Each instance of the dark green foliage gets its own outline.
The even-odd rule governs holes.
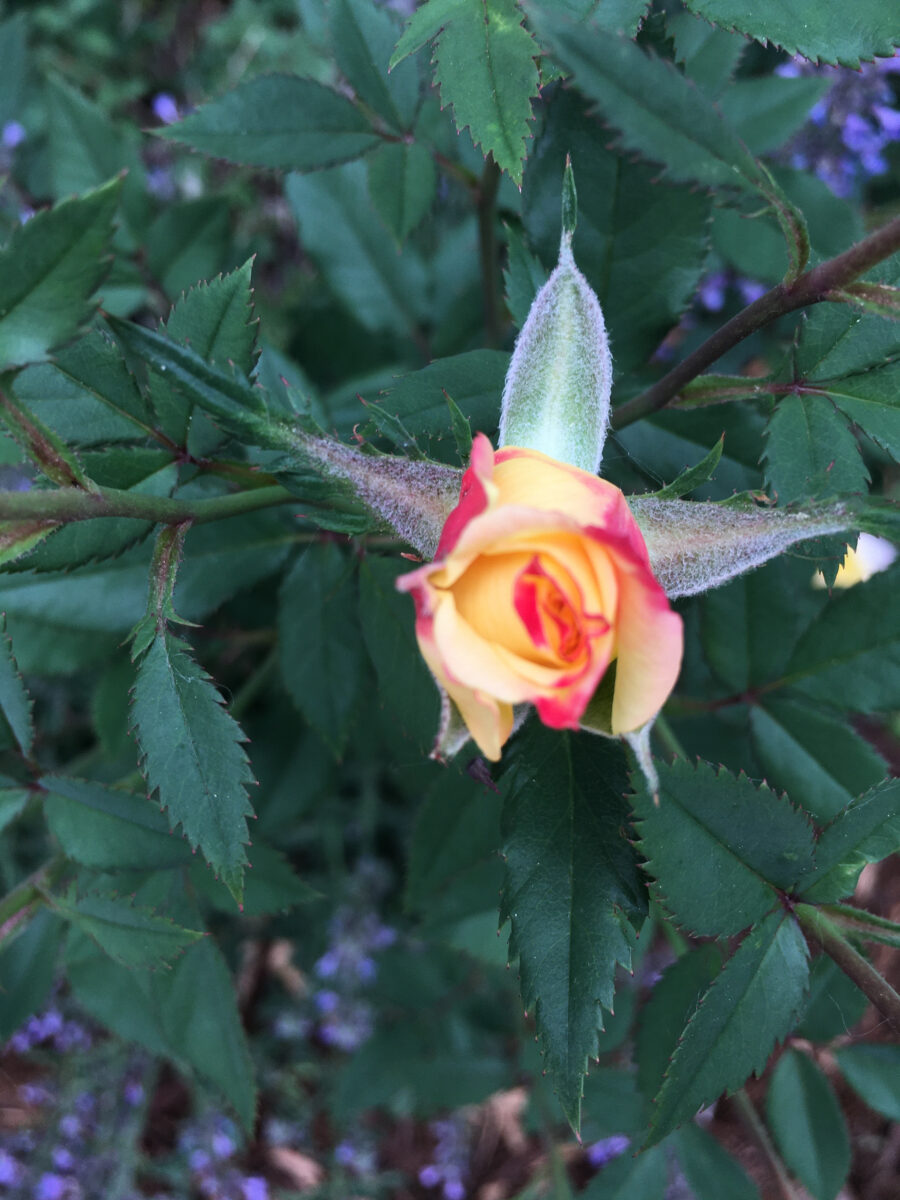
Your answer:
[[[510,955],[518,955],[523,998],[534,1014],[547,1069],[552,1072],[561,1103],[572,1125],[578,1128],[584,1077],[588,1057],[595,1054],[603,1019],[600,1006],[612,1009],[615,966],[630,964],[635,925],[640,923],[646,907],[635,855],[625,836],[626,809],[622,799],[625,781],[623,753],[614,743],[589,735],[558,735],[532,723],[518,741],[503,778],[503,854],[507,864],[500,915],[511,921]]]
[[[241,898],[243,867],[247,860],[245,846],[249,839],[246,818],[252,811],[245,785],[253,782],[239,727],[223,707],[222,699],[208,675],[192,660],[186,644],[165,631],[158,634],[139,664],[132,703],[133,722],[149,791],[156,792],[172,821],[181,825],[192,846],[197,846],[239,902]],[[158,722],[158,714],[165,714],[165,724]]]
[[[777,1063],[767,1095],[766,1110],[769,1125],[786,1164],[818,1200],[833,1200],[843,1185],[850,1168],[850,1148],[847,1130],[837,1100],[824,1075],[810,1058],[796,1050],[788,1050]]]
[[[773,912],[752,929],[701,999],[675,1051],[653,1110],[648,1145],[653,1145],[724,1091],[734,1092],[751,1072],[760,1073],[777,1042],[788,1036],[802,1008],[808,982],[807,947],[795,922],[783,913]]]
[[[313,169],[353,158],[379,143],[366,118],[346,97],[311,80],[275,75],[249,80],[164,132],[166,136],[214,156],[255,166],[290,169]]]
[[[90,299],[109,268],[107,254],[120,187],[115,180],[80,198],[69,199],[18,228],[0,256],[0,365],[5,369],[26,363],[46,361],[51,350],[75,335],[91,317],[94,308]]]
[[[811,868],[813,860],[813,830],[807,818],[786,799],[764,787],[758,789],[747,777],[731,778],[701,762],[695,769],[682,760],[660,770],[659,802],[644,789],[634,800],[641,848],[661,899],[678,922],[696,935],[715,936],[735,934],[765,916],[777,903],[777,889],[787,889]],[[702,873],[689,868],[698,862],[705,864]]]
[[[880,4],[878,0],[865,0],[855,9],[853,21],[843,20],[837,12],[827,7],[803,3],[798,11],[788,14],[778,0],[764,0],[749,8],[736,0],[687,0],[688,9],[725,28],[733,29],[814,60],[858,66],[860,58],[869,59],[876,54],[890,56],[898,39],[898,30],[890,9]]]
[[[870,1045],[862,1044],[842,1047],[836,1051],[837,1062],[844,1077],[868,1105],[894,1122],[900,1119],[900,1046],[879,1043]]]
[[[361,697],[365,660],[359,628],[356,621],[357,604],[354,567],[335,545],[325,545],[309,547],[297,560],[285,579],[279,595],[279,640],[281,669],[285,684],[300,711],[338,755],[343,750],[350,732],[350,724]]]

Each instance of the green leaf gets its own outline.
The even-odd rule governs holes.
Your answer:
[[[168,964],[204,934],[199,931],[182,928],[167,918],[159,916],[150,909],[133,905],[128,899],[110,895],[90,894],[79,898],[53,896],[48,899],[54,911],[92,938],[109,957],[127,967],[150,969]]]
[[[193,287],[178,300],[159,332],[186,347],[209,364],[229,373],[235,368],[244,376],[251,377],[256,364],[256,322],[252,320],[252,291],[250,285],[252,260],[248,260],[241,268],[225,276]],[[162,431],[178,444],[185,444],[191,413],[190,403],[186,403],[182,377],[173,373],[168,365],[162,364],[151,372],[149,391],[151,401],[160,421]]]
[[[793,688],[836,709],[862,711],[886,711],[900,706],[900,607],[895,602],[897,581],[900,577],[900,569],[895,568],[878,574],[831,601],[803,635],[785,669],[786,680]]]
[[[620,130],[622,147],[662,164],[671,180],[695,182],[710,188],[738,187],[761,195],[773,208],[786,238],[794,276],[803,269],[810,249],[803,215],[788,201],[766,168],[756,160],[721,114],[718,108],[669,61],[649,56],[633,42],[591,25],[574,24],[545,10],[532,10],[531,19],[558,59],[574,73],[577,87],[597,105],[607,121]]]
[[[440,775],[428,791],[417,813],[410,849],[405,899],[408,907],[415,910],[426,910],[445,893],[452,892],[459,877],[476,865],[497,855],[501,844],[499,795],[450,764]]]
[[[660,499],[677,499],[690,493],[712,479],[721,457],[724,446],[724,433],[719,441],[699,463],[694,466],[683,471],[675,480],[658,491],[651,494]]]
[[[779,903],[776,889],[789,889],[813,864],[813,831],[805,815],[767,787],[758,787],[744,775],[736,777],[700,761],[695,768],[681,758],[670,764],[659,764],[659,803],[645,786],[634,800],[641,850],[647,859],[646,870],[655,878],[655,890],[678,922],[700,936],[732,935],[761,919]],[[698,862],[705,864],[702,873],[692,867]]]
[[[580,1195],[586,1200],[664,1200],[667,1188],[668,1175],[665,1151],[652,1149],[636,1157],[626,1154],[609,1163]]]
[[[249,378],[255,370],[258,354],[256,343],[258,320],[253,319],[253,293],[251,285],[251,274],[254,259],[250,258],[238,269],[209,281],[198,283],[177,301],[165,323],[165,331],[168,337],[191,347],[194,352],[211,364],[216,364],[223,368],[231,364]]]
[[[674,1148],[680,1165],[695,1200],[721,1200],[726,1197],[730,1200],[759,1200],[760,1195],[758,1190],[735,1160],[728,1154],[714,1137],[696,1124],[687,1124],[679,1131],[674,1140]]]
[[[98,1020],[126,1040],[138,1042],[153,1053],[171,1058],[180,1068],[191,1068],[217,1086],[235,1108],[246,1131],[252,1130],[255,1116],[256,1098],[252,1063],[238,1012],[233,982],[221,954],[209,937],[188,948],[169,971],[134,972],[97,952],[88,938],[70,936],[66,974],[81,1004]]]
[[[900,850],[900,780],[889,779],[848,805],[825,829],[818,839],[815,869],[799,880],[797,887],[806,901],[821,903],[838,900],[852,893],[862,868],[869,862],[879,861]]]
[[[64,201],[52,209],[38,213],[23,226],[18,226],[0,255],[0,364],[4,369],[21,364],[46,361],[52,349],[75,336],[88,321],[96,307],[89,300],[106,273],[109,263],[107,255],[120,188],[120,180],[115,180],[83,196]]]
[[[111,318],[110,323],[116,335],[127,349],[158,371],[162,371],[186,399],[201,406],[228,432],[251,444],[283,448],[286,444],[286,431],[267,417],[264,393],[236,372],[210,365],[190,347],[180,345],[164,335],[134,324]]]
[[[152,433],[152,415],[118,347],[103,327],[93,329],[81,339],[54,355],[53,369],[66,379],[97,400],[119,419],[125,436],[141,437]],[[75,431],[64,428],[58,431],[69,441]],[[104,428],[98,440],[109,440],[109,433]],[[65,398],[66,407],[73,406],[74,396]],[[18,392],[25,377],[21,375],[17,380]],[[37,368],[33,371],[49,372],[50,368]],[[30,395],[26,392],[22,398],[27,401]],[[46,393],[46,384],[40,389]]]
[[[395,580],[407,567],[394,561],[369,556],[363,560],[360,571],[360,614],[363,636],[378,677],[378,701],[384,708],[392,724],[396,724],[424,750],[430,749],[438,731],[440,704],[437,688],[420,654],[416,640],[414,607],[409,597],[396,591]]]
[[[780,911],[772,913],[751,930],[701,1000],[680,1041],[655,1104],[647,1145],[653,1145],[724,1092],[730,1093],[740,1088],[751,1073],[760,1073],[777,1041],[784,1039],[795,1024],[805,998],[808,974],[806,941],[792,918]]]
[[[49,160],[54,198],[59,199],[97,187],[122,171],[128,172],[122,186],[122,207],[126,219],[133,230],[142,227],[150,214],[140,150],[140,136],[135,126],[115,123],[103,108],[87,99],[61,79],[52,77],[47,82],[47,104],[49,135]]]
[[[633,851],[625,836],[626,808],[622,796],[626,786],[624,753],[618,743],[589,735],[560,734],[534,722],[513,744],[502,780],[505,877],[500,917],[511,921],[510,956],[518,955],[524,1004],[532,1009],[546,1065],[569,1123],[578,1129],[587,1059],[597,1054],[603,1007],[612,1010],[616,964],[629,965],[634,935],[631,923],[640,923],[645,913],[645,893]]]
[[[442,103],[453,107],[456,126],[459,131],[469,127],[474,142],[520,185],[532,113],[531,103],[539,94],[539,75],[535,61],[539,49],[522,23],[522,12],[512,0],[462,0],[455,9],[453,18],[440,34],[435,47],[435,79],[440,88]]]
[[[6,619],[4,613],[0,617],[0,710],[23,756],[27,758],[31,755],[34,740],[33,703],[25,687],[13,654],[12,642],[6,632]]]
[[[850,1170],[851,1152],[847,1129],[837,1100],[826,1078],[814,1062],[805,1054],[790,1048],[780,1059],[773,1073],[766,1097],[767,1120],[784,1162],[817,1200],[835,1200]]]
[[[513,1078],[508,1061],[491,1052],[455,1054],[447,1047],[433,1045],[427,1034],[409,1020],[397,1022],[378,1032],[354,1053],[337,1077],[333,1110],[336,1120],[347,1123],[367,1109],[378,1108],[409,1115],[410,1110],[423,1117],[485,1101],[491,1094],[510,1086]]]
[[[811,567],[809,563],[784,557],[767,564],[703,596],[701,636],[705,657],[718,677],[736,694],[770,682],[782,673],[801,635],[822,608],[827,597],[810,587]],[[775,596],[790,596],[790,603],[774,604]]]
[[[361,697],[366,662],[357,623],[357,601],[353,562],[333,543],[327,543],[307,548],[284,579],[279,594],[279,647],[282,678],[298,709],[338,756],[346,746],[352,720]]]
[[[184,1059],[219,1087],[234,1107],[246,1131],[252,1131],[256,1109],[256,1093],[252,1060],[238,1010],[233,981],[221,952],[209,937],[190,949],[158,983],[162,1021],[170,1042]]]
[[[517,327],[521,328],[524,324],[533,301],[536,295],[547,281],[548,273],[538,258],[530,252],[523,237],[516,229],[509,227],[507,231],[507,264],[504,270],[505,292],[506,304]],[[531,177],[526,171],[526,180]]]
[[[250,862],[245,877],[242,916],[247,917],[278,914],[295,907],[322,899],[322,894],[299,878],[287,858],[277,850],[257,840],[253,843],[249,853]],[[219,910],[234,916],[234,899],[222,883],[214,879],[203,865],[195,862],[191,869],[191,881],[197,893]]]
[[[408,337],[426,314],[425,270],[417,250],[409,244],[398,254],[368,200],[365,163],[352,163],[310,176],[290,175],[286,182],[286,194],[299,226],[301,242],[318,264],[326,283],[357,320],[369,331],[385,330]]]
[[[828,1042],[840,1036],[847,1035],[862,1017],[868,1006],[867,998],[832,960],[823,954],[813,961],[810,976],[810,990],[806,1008],[796,1029],[796,1036],[813,1041]]]
[[[608,147],[609,135],[597,120],[587,115],[587,104],[576,92],[560,91],[549,102],[546,127],[526,167],[522,195],[523,219],[531,248],[545,264],[556,264],[560,232],[560,182],[569,153],[578,182],[578,223],[572,244],[575,261],[599,297],[609,331],[617,376],[645,364],[689,304],[705,268],[708,250],[710,199],[694,189],[656,183],[658,171],[644,164],[629,162]],[[648,239],[645,230],[665,228],[666,238]],[[706,442],[705,450],[722,429]]]
[[[737,134],[754,154],[767,154],[777,150],[805,124],[810,110],[833,86],[833,79],[813,76],[783,77],[776,75],[766,75],[749,79],[741,79],[731,85],[718,100],[719,106],[725,117]]]
[[[428,213],[435,199],[437,184],[437,170],[431,153],[419,143],[387,143],[370,155],[367,161],[367,178],[369,194],[376,211],[398,244],[402,244]]]
[[[26,574],[0,576],[0,611],[6,610],[23,672],[47,673],[57,642],[66,643],[70,634],[90,633],[103,658],[110,648],[100,638],[111,635],[113,648],[146,611],[148,553],[139,547],[108,563],[81,567],[64,576],[34,576]],[[187,621],[199,621],[243,588],[247,588],[276,571],[284,561],[294,543],[293,529],[275,511],[262,511],[193,527],[185,539],[186,557],[179,572],[175,607]],[[27,667],[23,647],[24,628],[30,629]],[[56,663],[53,672],[73,669]]]
[[[188,864],[192,856],[186,843],[172,834],[162,813],[142,795],[111,788],[99,783],[56,776],[45,776],[40,782],[46,793],[43,802],[48,825],[67,857],[88,867],[105,870],[136,868],[156,869]]]
[[[0,126],[21,116],[29,65],[27,38],[28,19],[26,12],[22,11],[0,23]]]
[[[0,390],[0,419],[14,439],[19,443],[27,456],[50,481],[62,487],[81,487],[87,489],[91,486],[75,454],[45,425],[16,399]]]
[[[640,1090],[648,1102],[652,1101],[659,1091],[672,1055],[678,1045],[682,1031],[693,1016],[700,1000],[722,967],[722,953],[715,944],[709,943],[693,947],[665,970],[640,1013],[635,1045]]]
[[[412,16],[390,59],[389,68],[392,70],[409,55],[414,53],[438,36],[447,25],[464,11],[466,0],[428,0],[428,2],[419,6]]]
[[[756,0],[751,7],[741,0],[685,0],[689,9],[700,16],[725,28],[736,30],[764,43],[769,42],[793,55],[798,54],[808,59],[856,67],[861,59],[870,59],[876,55],[892,57],[894,45],[900,41],[895,14],[879,0],[862,0],[854,6],[852,21],[848,21],[840,11],[829,6],[807,4],[786,8],[780,0]]]
[[[900,329],[896,323],[877,316],[853,310],[843,304],[819,304],[804,315],[795,360],[796,377],[812,382],[840,378],[883,366],[900,355]],[[868,281],[893,285],[900,284],[900,254],[895,253],[867,275]]]
[[[393,12],[377,6],[369,0],[336,0],[329,8],[329,21],[333,51],[337,65],[359,98],[399,132],[406,132],[413,122],[419,102],[419,74],[416,64],[407,64],[388,73],[388,65],[393,47],[397,39],[398,25]]]
[[[453,418],[447,402],[448,394],[474,430],[493,435],[499,422],[500,400],[509,358],[508,354],[489,350],[476,350],[435,361],[420,370],[401,376],[378,396],[382,408],[399,418],[416,439],[423,453],[428,457],[447,462],[456,459],[458,449],[453,432]]]
[[[30,790],[23,787],[10,786],[13,780],[4,781],[6,785],[0,787],[0,833],[4,829],[22,813],[31,796]]]
[[[193,661],[185,644],[164,631],[156,638],[139,665],[132,701],[133,720],[149,791],[158,792],[161,805],[168,810],[171,819],[181,824],[192,846],[198,846],[212,867],[240,903],[242,871],[247,859],[244,847],[249,840],[246,819],[252,812],[245,787],[254,781],[242,745],[243,733],[224,707],[222,699],[208,675]]]
[[[675,60],[684,64],[686,74],[713,98],[719,96],[729,84],[747,46],[745,39],[697,19],[685,11],[667,17],[666,25],[668,33],[674,38],[676,50]]]
[[[292,170],[311,170],[356,158],[381,142],[366,118],[349,99],[317,82],[290,75],[271,74],[249,79],[182,120],[156,132],[160,135],[212,156],[245,165]]]
[[[56,982],[58,952],[64,925],[60,919],[46,909],[40,909],[29,920],[20,934],[0,951],[0,1038],[5,1042],[29,1016],[40,1010],[48,999]]]
[[[840,1047],[834,1052],[838,1065],[845,1079],[866,1104],[893,1121],[900,1121],[900,1045],[876,1044],[857,1044]]]
[[[754,748],[769,783],[787,791],[791,798],[819,820],[828,821],[853,798],[879,782],[887,772],[887,765],[871,745],[857,734],[843,720],[798,701],[766,696],[750,709],[750,722]]]
[[[765,454],[767,479],[782,504],[812,497],[848,493],[866,493],[869,477],[856,440],[843,417],[825,396],[791,395],[780,401],[768,426]]]
[[[840,411],[894,458],[900,461],[900,364],[894,364],[835,380],[824,380],[818,384]]]
[[[218,196],[202,196],[197,198],[169,204],[157,215],[144,236],[147,247],[147,265],[167,296],[172,300],[200,279],[216,273],[230,257],[231,222],[228,208]]]

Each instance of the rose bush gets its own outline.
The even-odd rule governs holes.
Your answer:
[[[640,728],[658,712],[675,684],[682,656],[682,624],[653,575],[643,538],[620,489],[596,476],[530,449],[507,446],[496,452],[483,434],[474,439],[470,465],[463,477],[459,501],[445,523],[434,561],[399,579],[398,588],[412,594],[416,605],[416,634],[421,651],[436,680],[454,702],[477,745],[488,758],[496,761],[513,728],[513,704],[534,703],[543,722],[554,728],[575,728],[611,662],[617,663],[610,732],[618,735]]]

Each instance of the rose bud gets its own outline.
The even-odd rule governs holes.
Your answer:
[[[434,561],[399,579],[397,587],[412,594],[416,607],[416,632],[420,649],[439,686],[450,696],[483,755],[496,761],[513,728],[513,704],[534,703],[542,722],[554,728],[574,730],[610,664],[616,664],[610,733],[623,734],[639,729],[656,715],[675,684],[682,656],[682,626],[651,570],[644,540],[621,491],[601,478],[532,450],[508,445],[496,452],[481,433],[474,440],[470,465],[463,477],[459,502],[446,520]]]

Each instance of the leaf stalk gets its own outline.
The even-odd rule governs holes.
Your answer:
[[[780,283],[729,320],[681,362],[643,392],[622,404],[613,413],[611,422],[613,429],[620,429],[667,406],[687,384],[741,342],[767,324],[793,311],[825,301],[900,248],[900,217],[897,217],[841,254],[803,273],[792,284]]]

